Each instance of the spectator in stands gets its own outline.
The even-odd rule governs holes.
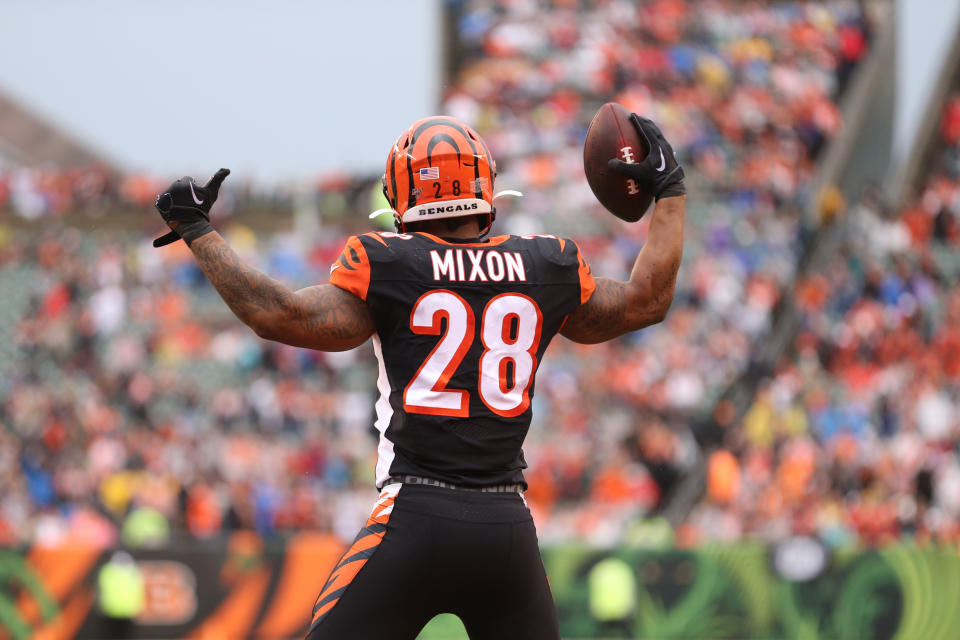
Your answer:
[[[948,451],[957,427],[948,418],[957,401],[960,296],[948,282],[957,272],[936,248],[957,244],[957,172],[934,181],[906,216],[865,200],[848,219],[862,222],[829,274],[794,279],[804,229],[800,216],[816,154],[840,126],[836,99],[869,42],[868,20],[859,5],[848,2],[763,4],[617,1],[543,9],[527,2],[464,1],[457,28],[465,59],[444,99],[444,110],[478,126],[510,181],[529,194],[522,213],[503,217],[511,232],[537,233],[548,216],[551,229],[577,235],[597,272],[620,278],[646,235],[645,223],[626,226],[600,211],[583,178],[581,152],[586,127],[599,104],[612,99],[665,123],[699,186],[699,221],[691,231],[673,309],[665,324],[584,353],[580,346],[559,342],[539,375],[536,416],[527,450],[533,490],[527,495],[545,529],[543,540],[570,538],[609,542],[624,538],[639,518],[660,506],[697,458],[689,423],[713,410],[718,393],[747,367],[753,342],[763,336],[780,295],[796,292],[805,320],[793,354],[766,383],[743,423],[729,423],[728,449],[710,456],[709,493],[676,535],[679,545],[703,539],[813,532],[833,541],[886,539],[899,532],[948,536],[958,461]],[[375,374],[369,354],[315,354],[259,342],[222,315],[191,261],[175,250],[160,256],[120,233],[88,237],[52,224],[42,237],[0,236],[0,275],[16,294],[5,301],[13,329],[0,353],[9,372],[0,389],[0,479],[8,489],[0,509],[0,540],[63,539],[78,521],[98,541],[115,540],[118,523],[146,504],[178,532],[203,537],[242,527],[270,536],[297,527],[328,528],[351,537],[364,513],[355,506],[357,487],[367,487],[373,446],[366,412]],[[108,209],[145,206],[167,179],[16,168],[0,170],[0,211],[27,218],[101,214]],[[271,262],[268,270],[305,283],[323,281],[343,232],[322,229],[317,237],[255,236],[236,224],[237,246]],[[294,194],[235,186],[223,195],[238,213],[258,208],[288,212]],[[323,181],[317,197],[337,199],[356,212],[367,210],[371,179]],[[885,456],[903,465],[903,475],[885,463],[870,478],[865,471]],[[168,288],[156,274],[173,272],[189,292]],[[894,519],[875,510],[888,502],[897,505]],[[915,378],[904,398],[892,390]],[[336,224],[363,224],[361,217],[343,217]]]

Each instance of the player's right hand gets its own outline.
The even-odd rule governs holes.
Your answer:
[[[209,221],[210,209],[217,199],[221,184],[230,173],[230,169],[220,168],[204,186],[198,186],[191,177],[184,177],[174,182],[162,193],[156,197],[155,207],[172,231],[153,241],[153,247],[161,247],[183,238],[189,247],[193,240],[214,230]]]
[[[632,113],[630,119],[640,136],[646,141],[648,152],[644,160],[638,163],[628,163],[616,158],[609,159],[608,165],[610,169],[626,177],[633,179],[649,192],[654,194],[656,200],[667,197],[685,194],[683,169],[679,164],[672,148],[657,125],[651,120]]]

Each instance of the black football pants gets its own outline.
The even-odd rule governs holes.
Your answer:
[[[519,493],[485,493],[420,485],[396,484],[385,487],[365,526],[330,575],[315,604],[308,640],[413,640],[428,621],[438,613],[452,613],[462,619],[471,640],[538,639],[558,640],[559,635],[555,610],[539,551],[535,528],[529,511]]]

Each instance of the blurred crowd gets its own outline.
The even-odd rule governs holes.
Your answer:
[[[531,466],[530,504],[541,511],[543,537],[580,537],[604,543],[632,536],[638,516],[659,505],[696,462],[697,450],[690,426],[713,409],[721,392],[745,370],[756,342],[767,333],[780,293],[792,285],[811,223],[801,214],[810,196],[816,155],[841,126],[838,102],[855,66],[867,53],[872,33],[870,17],[861,2],[689,2],[681,0],[575,2],[522,0],[467,0],[459,3],[460,67],[443,103],[443,111],[475,124],[499,164],[498,187],[518,188],[528,195],[501,216],[502,228],[515,233],[565,233],[575,236],[598,275],[624,279],[646,237],[646,224],[626,225],[604,212],[584,180],[581,145],[593,113],[609,100],[656,120],[680,156],[691,192],[684,258],[668,320],[615,343],[582,348],[562,342],[552,347],[536,389],[542,401],[526,450]]]
[[[80,220],[95,221],[107,219],[109,229],[119,215],[128,222],[135,212],[148,221],[144,214],[151,210],[156,195],[169,184],[170,179],[136,173],[120,174],[106,166],[87,166],[63,170],[50,166],[36,167],[5,164],[0,154],[0,212],[12,214],[19,220],[81,224]],[[311,210],[319,211],[323,220],[336,223],[350,212],[365,211],[373,204],[374,208],[381,206],[379,198],[371,199],[371,193],[379,193],[379,181],[372,176],[347,174],[332,171],[318,176],[314,180],[262,183],[241,175],[231,177],[218,200],[218,213],[221,218],[252,214],[289,215],[304,198],[309,198]]]
[[[63,228],[38,237],[7,235],[0,251],[0,273],[5,291],[20,292],[6,301],[19,319],[4,328],[15,348],[6,350],[2,393],[4,429],[0,429],[0,482],[5,490],[0,512],[0,542],[55,542],[68,536],[108,545],[123,534],[154,541],[180,530],[202,539],[232,528],[251,528],[268,535],[278,530],[298,528],[336,528],[338,515],[354,525],[349,489],[372,486],[373,447],[370,432],[373,385],[367,353],[322,354],[261,341],[228,313],[182,243],[167,251],[155,251],[145,237],[105,233],[91,236]],[[343,240],[317,241],[308,256],[288,248],[280,237],[259,246],[250,231],[238,227],[229,235],[235,247],[254,264],[282,278],[306,283],[322,281]]]
[[[763,382],[742,424],[731,426],[723,447],[711,454],[707,494],[685,525],[684,535],[692,540],[735,540],[747,535],[776,540],[788,535],[810,535],[837,546],[856,541],[877,546],[900,539],[954,543],[960,540],[960,183],[960,95],[948,99],[941,122],[941,144],[918,191],[902,206],[890,206],[872,189],[840,220],[842,236],[838,253],[821,269],[797,280],[794,290],[803,321],[789,356],[781,362],[773,376]]]
[[[570,233],[600,276],[624,278],[646,236],[647,224],[625,225],[600,209],[582,176],[582,141],[593,114],[604,101],[617,101],[660,122],[687,169],[691,218],[674,306],[665,322],[610,344],[583,347],[558,339],[540,370],[527,452],[530,502],[544,541],[575,538],[601,543],[675,533],[651,530],[641,517],[661,506],[700,455],[689,424],[714,408],[721,391],[742,373],[782,291],[793,284],[807,223],[801,215],[817,152],[840,126],[837,100],[870,43],[870,21],[858,2],[609,1],[596,3],[470,0],[448,3],[456,18],[457,67],[440,109],[475,125],[499,163],[498,187],[521,189],[525,199],[501,204],[496,233]],[[146,543],[183,531],[202,539],[232,528],[253,528],[266,535],[304,526],[332,530],[349,540],[370,507],[375,445],[371,427],[375,372],[368,346],[342,355],[314,353],[263,342],[230,316],[182,246],[156,252],[145,237],[103,231],[94,237],[54,224],[45,234],[0,233],[0,285],[11,292],[3,316],[0,451],[0,543],[54,542],[73,535],[100,542]],[[738,517],[739,535],[776,533],[754,500],[767,483],[751,484],[762,470],[778,474],[790,452],[834,451],[822,428],[845,434],[847,405],[870,407],[854,436],[856,471],[870,458],[866,443],[889,442],[874,434],[874,396],[844,395],[834,380],[846,351],[838,347],[853,300],[865,299],[887,323],[887,297],[874,299],[864,274],[886,278],[886,259],[901,259],[904,287],[914,286],[907,248],[865,258],[853,244],[845,253],[843,303],[831,303],[841,278],[796,283],[806,319],[796,355],[765,387],[742,425],[732,425],[725,453],[711,453],[709,493],[677,535],[679,541],[721,536]],[[220,224],[244,258],[296,287],[323,281],[344,240],[344,229],[364,222],[372,180],[337,177],[317,186],[317,196],[354,215],[354,222],[325,220],[314,234],[255,235],[240,224]],[[0,170],[0,210],[22,217],[99,212],[108,206],[147,208],[160,186],[145,178],[115,178],[94,169],[69,174],[15,167]],[[253,189],[227,190],[218,208],[243,210]],[[928,313],[922,340],[930,340],[948,322]],[[266,201],[283,210],[296,198],[280,188]],[[895,405],[886,391],[888,415],[906,416],[914,405]],[[942,305],[949,290],[931,275],[932,296]],[[943,470],[925,467],[933,496]],[[781,494],[782,515],[798,510]],[[806,379],[811,353],[819,368]],[[731,486],[717,496],[718,476]],[[850,498],[837,486],[840,505]]]
[[[794,201],[807,181],[816,152],[841,124],[835,100],[867,48],[871,29],[860,5],[851,1],[747,3],[719,1],[658,0],[640,3],[613,0],[598,3],[554,2],[549,12],[537,0],[489,1],[466,1],[459,24],[464,63],[443,104],[446,111],[478,126],[504,170],[498,179],[537,189],[538,197],[524,204],[526,215],[576,227],[585,210],[600,210],[583,181],[581,152],[585,128],[601,103],[613,100],[660,123],[685,164],[733,212]]]

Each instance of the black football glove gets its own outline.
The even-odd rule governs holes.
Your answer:
[[[644,160],[638,163],[628,163],[616,158],[608,160],[609,169],[634,180],[649,193],[653,193],[656,200],[666,197],[684,195],[685,193],[683,168],[679,164],[671,146],[664,137],[658,126],[651,120],[632,113],[630,119],[641,137],[646,140],[648,152]]]
[[[189,245],[196,239],[214,230],[209,221],[210,210],[217,198],[222,181],[230,174],[230,169],[220,168],[204,186],[197,185],[191,177],[184,177],[171,184],[166,191],[157,196],[155,206],[166,223],[177,222],[176,229],[154,240],[153,247],[160,247],[170,244],[181,238]]]

